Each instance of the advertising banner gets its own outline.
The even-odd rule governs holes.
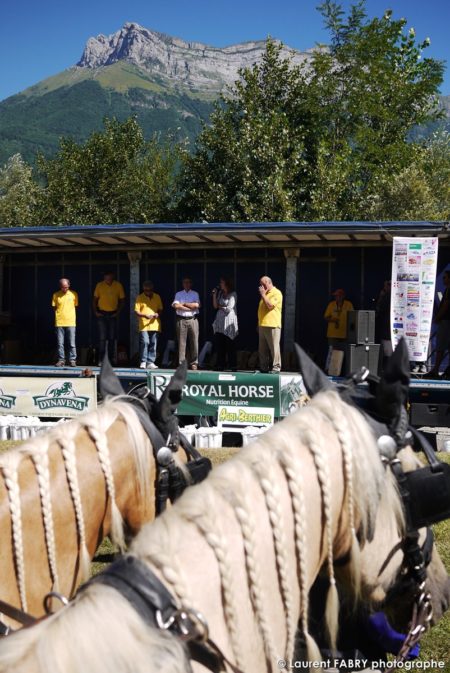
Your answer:
[[[195,415],[216,416],[219,406],[250,407],[269,407],[274,409],[275,417],[286,416],[297,408],[304,391],[302,377],[298,374],[280,374],[276,373],[266,374],[249,372],[227,373],[204,371],[189,371],[186,384],[183,391],[183,398],[177,410],[178,415]],[[148,371],[148,386],[150,390],[158,399],[169,382],[173,371]]]
[[[402,335],[405,339],[408,347],[410,361],[417,362],[423,362],[427,360],[429,343],[433,313],[438,245],[438,238],[417,238],[395,237],[393,241],[392,275],[391,314],[391,334],[392,344],[395,348]]]
[[[97,405],[96,379],[93,377],[89,378],[37,377],[15,377],[0,377],[0,413],[20,416],[59,417],[72,417],[95,409]]]
[[[270,407],[251,407],[229,406],[219,406],[217,422],[218,427],[233,426],[245,426],[268,427],[273,425],[274,421],[274,409]]]

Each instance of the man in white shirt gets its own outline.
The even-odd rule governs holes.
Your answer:
[[[199,329],[197,316],[199,312],[200,305],[200,301],[198,293],[192,289],[192,281],[190,277],[185,277],[182,282],[183,290],[176,293],[174,301],[172,305],[176,312],[176,329],[178,344],[179,361],[180,365],[186,358],[190,369],[194,370],[198,370],[198,347]]]

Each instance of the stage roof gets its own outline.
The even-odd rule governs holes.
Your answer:
[[[123,250],[127,251],[151,249],[209,248],[219,246],[226,248],[245,247],[249,248],[262,247],[286,248],[290,247],[367,246],[390,244],[393,236],[438,236],[444,244],[450,241],[449,223],[441,222],[317,222],[205,223],[124,224],[110,225],[75,225],[32,227],[0,228],[0,251],[15,253],[35,251],[43,252],[68,251]]]

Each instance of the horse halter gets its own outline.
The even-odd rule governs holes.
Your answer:
[[[157,476],[155,484],[156,514],[163,512],[169,499],[171,503],[178,498],[190,483],[196,484],[205,479],[212,467],[211,462],[194,449],[185,437],[180,433],[176,409],[182,398],[182,392],[187,374],[187,365],[184,361],[176,370],[159,400],[154,397],[147,386],[125,397],[121,384],[113,369],[105,352],[99,379],[99,387],[103,398],[110,396],[119,396],[125,401],[132,404],[142,426],[152,445],[157,471]],[[180,443],[189,461],[185,464],[191,479],[186,479],[184,472],[177,466],[174,457]]]
[[[160,514],[166,507],[168,500],[172,503],[180,496],[189,484],[197,484],[205,479],[212,467],[210,460],[199,453],[179,430],[177,418],[173,414],[168,425],[158,419],[152,419],[152,410],[154,401],[149,390],[146,386],[136,397],[130,396],[126,398],[133,406],[143,428],[149,438],[152,445],[157,471],[155,487],[156,514]],[[176,464],[174,456],[178,449],[180,444],[186,454],[188,460],[186,467],[189,473],[190,479],[186,478],[181,468]],[[149,402],[148,407],[144,406]],[[141,400],[142,404],[137,402]]]
[[[405,519],[405,532],[399,546],[403,553],[403,561],[397,591],[411,587],[414,591],[412,614],[408,633],[395,659],[396,663],[404,662],[427,629],[432,618],[431,595],[426,590],[427,568],[431,560],[433,541],[433,535],[430,525],[450,518],[450,465],[438,460],[433,449],[424,435],[409,425],[405,406],[402,404],[391,422],[376,411],[383,405],[378,404],[383,382],[379,377],[371,374],[366,368],[361,368],[341,389],[343,399],[350,397],[352,402],[360,409],[375,432],[382,462],[391,469],[397,483]],[[415,452],[424,452],[428,465],[405,472],[397,453],[409,444]],[[370,393],[358,394],[357,387],[363,383],[368,383]],[[420,528],[426,528],[427,532],[424,544],[419,546],[419,532]],[[360,406],[357,398],[364,399],[364,403]]]

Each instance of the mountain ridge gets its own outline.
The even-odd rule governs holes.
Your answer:
[[[33,163],[38,152],[49,158],[58,150],[60,136],[70,137],[77,142],[84,142],[92,132],[101,129],[104,117],[114,117],[122,121],[132,115],[136,116],[147,138],[156,133],[167,134],[179,140],[187,138],[192,142],[211,113],[214,101],[236,81],[240,68],[251,66],[263,57],[266,40],[253,40],[225,47],[214,47],[199,42],[187,41],[148,29],[135,22],[128,22],[113,34],[89,37],[77,64],[61,72],[47,78],[0,102],[0,166],[13,154],[21,153],[25,160]],[[317,47],[301,52],[283,45],[281,52],[296,64],[306,63]],[[444,106],[448,111],[450,106],[450,97],[445,97]]]

